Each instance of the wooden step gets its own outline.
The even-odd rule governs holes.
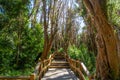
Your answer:
[[[62,64],[66,64],[67,62],[67,64],[69,63],[64,60],[60,60],[60,61],[53,60],[52,63],[56,63],[60,64],[58,63]]]
[[[51,66],[69,66],[69,64],[67,63],[58,63],[54,62],[56,63],[52,63]]]
[[[61,61],[66,61],[66,59],[62,58],[56,58],[52,60]]]
[[[64,61],[67,59],[61,58],[54,58],[54,60],[59,60],[57,61],[63,60],[61,61],[65,60]]]
[[[58,62],[63,63],[68,61],[65,59],[55,59],[51,62]]]
[[[53,58],[65,58],[62,56],[56,56]]]
[[[51,66],[48,68],[70,68],[70,66]]]
[[[70,68],[69,63],[68,65],[68,61],[67,63],[66,60],[63,55],[59,54],[56,54],[53,61],[52,62],[49,68]]]

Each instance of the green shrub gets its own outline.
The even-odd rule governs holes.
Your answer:
[[[87,47],[83,44],[78,48],[74,45],[69,47],[68,50],[68,54],[69,54],[71,58],[79,60],[83,62],[86,66],[90,72],[94,72],[95,70],[95,57],[93,53],[88,51]]]

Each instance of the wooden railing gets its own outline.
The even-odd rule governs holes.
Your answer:
[[[54,52],[53,54],[51,54],[49,58],[43,61],[39,61],[39,62],[36,67],[34,73],[32,74],[33,76],[32,80],[37,80],[35,79],[40,80],[41,80],[41,79],[47,71],[49,66],[50,66],[50,65],[55,54]]]
[[[4,76],[0,76],[0,80],[32,80],[32,76],[16,76],[12,77]]]
[[[83,62],[77,60],[71,59],[68,55],[64,53],[64,56],[67,60],[69,64],[71,69],[76,75],[76,77],[77,75],[80,80],[85,80],[85,76],[84,75],[88,76],[88,79],[90,75],[90,74],[86,67],[83,63]],[[89,80],[90,80],[91,79],[89,79]]]

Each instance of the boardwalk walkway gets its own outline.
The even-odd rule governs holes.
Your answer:
[[[66,60],[63,55],[59,54],[57,54],[56,56],[55,54],[54,61],[53,59],[52,63],[47,72],[41,80],[79,80],[75,75],[72,70],[71,70],[69,65],[67,61]]]
[[[72,69],[64,68],[50,68],[41,80],[79,80],[71,70]]]

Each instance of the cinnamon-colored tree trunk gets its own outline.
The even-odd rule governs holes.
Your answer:
[[[48,21],[49,23],[49,16],[50,12],[47,12],[46,9],[47,5],[46,4],[46,0],[43,0],[43,10],[44,20],[43,24],[44,28],[44,45],[43,52],[41,56],[41,60],[47,59],[48,54],[51,48],[52,43],[54,36],[49,37],[48,30],[49,25],[48,27],[49,24]],[[49,10],[51,10],[51,4],[50,2]],[[48,14],[48,15],[47,16],[47,14]],[[47,19],[48,19],[48,20],[47,21]],[[52,35],[52,34],[51,33],[51,35]]]
[[[103,9],[103,7],[105,3],[104,2],[106,1],[102,0],[83,0],[83,2],[91,18],[95,22],[95,26],[97,30],[98,33],[96,39],[98,53],[97,58],[96,69],[97,67],[96,71],[96,75],[98,80],[116,80],[120,78],[120,70],[119,72],[120,68],[120,64],[118,54],[118,47],[115,32],[114,34],[114,29],[112,27],[109,23],[107,19],[107,17]],[[101,3],[103,4],[100,4]]]
[[[42,61],[43,60],[48,58],[47,57],[52,46],[53,41],[56,34],[57,34],[58,28],[58,20],[60,16],[60,12],[59,8],[60,10],[61,5],[59,0],[50,0],[49,4],[46,3],[48,3],[47,0],[42,0],[43,4],[43,11],[44,19],[43,23],[44,29],[44,47],[43,52],[41,56]],[[60,7],[58,7],[59,5]]]

